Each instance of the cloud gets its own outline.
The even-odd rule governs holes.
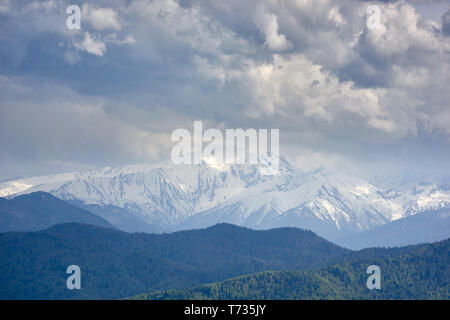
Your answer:
[[[263,6],[259,6],[255,12],[254,19],[256,24],[261,31],[265,37],[265,44],[271,49],[275,51],[283,51],[287,49],[292,48],[292,44],[287,40],[285,34],[278,34],[278,25],[277,16],[267,11]]]
[[[51,42],[55,40],[60,49],[59,56],[70,65],[78,63],[84,57],[75,51],[80,50],[98,56],[104,56],[108,47],[121,46],[136,43],[132,33],[126,28],[126,24],[119,14],[120,10],[111,8],[107,4],[117,5],[123,1],[99,1],[95,4],[83,4],[81,15],[81,30],[69,30],[66,26],[67,13],[66,8],[73,3],[67,0],[25,1],[14,2],[2,0],[0,12],[4,15],[0,21],[0,38],[2,42],[1,54],[14,64],[18,64],[40,46],[45,47],[53,51],[57,50]]]
[[[10,0],[0,0],[0,13],[5,13],[9,11],[10,9]]]
[[[84,36],[84,40],[80,42],[74,42],[74,46],[78,49],[82,51],[85,51],[91,54],[98,56],[103,56],[106,51],[106,45],[103,41],[98,40],[92,35],[88,32],[85,32]]]
[[[60,161],[86,163],[110,161],[119,163],[124,155],[135,161],[146,159],[158,160],[159,153],[169,148],[169,137],[164,132],[151,129],[151,122],[146,126],[137,124],[124,117],[117,114],[111,107],[112,103],[100,97],[92,97],[81,95],[64,86],[52,83],[38,82],[34,79],[9,78],[0,76],[0,92],[2,96],[2,102],[0,112],[0,143],[2,147],[0,154],[0,160],[9,157],[14,157],[23,161],[51,161],[56,159]],[[127,110],[131,113],[131,107]]]
[[[116,33],[111,33],[113,34],[109,34],[105,39],[106,42],[121,46],[121,45],[130,44],[134,44],[136,43],[136,39],[131,35],[126,36],[125,38],[121,40],[117,37]]]
[[[103,8],[95,5],[83,4],[82,9],[82,14],[83,20],[87,21],[96,31],[110,29],[118,31],[122,29],[123,25],[118,13],[114,9],[107,7]]]
[[[442,19],[442,30],[445,35],[449,36],[450,34],[450,9],[443,14]]]
[[[81,31],[68,30],[65,26],[67,0],[6,2],[9,8],[0,19],[0,61],[3,77],[16,80],[19,87],[37,88],[49,96],[39,103],[9,95],[0,102],[3,119],[19,121],[28,103],[48,116],[42,122],[68,121],[68,114],[74,114],[70,127],[79,131],[93,119],[108,126],[87,130],[99,146],[105,146],[103,161],[122,158],[125,163],[146,155],[151,159],[162,156],[168,147],[163,142],[173,127],[187,127],[195,120],[202,120],[211,127],[230,128],[280,128],[284,153],[296,159],[302,150],[322,164],[331,154],[334,162],[383,156],[394,158],[401,141],[410,140],[425,148],[426,139],[436,139],[443,150],[448,148],[450,122],[449,59],[450,49],[447,13],[437,20],[423,17],[415,2],[397,1],[379,1],[382,28],[370,31],[366,25],[368,1],[354,1],[233,0],[225,1],[185,0],[101,0],[83,5]],[[56,139],[52,150],[69,150],[66,154],[87,162],[99,156],[87,141],[88,136],[82,135],[78,139],[69,136],[68,143]],[[25,136],[34,134],[26,130],[18,136],[10,135],[11,143],[37,153],[42,147],[42,158],[69,159],[42,146],[31,137],[28,144]],[[60,90],[80,99],[78,103],[56,107]],[[52,122],[48,131],[42,131],[41,140],[59,129]],[[61,84],[51,89],[42,90],[38,82]],[[160,147],[149,153],[152,138]],[[436,150],[430,158],[443,158]],[[84,118],[79,110],[90,110]],[[9,112],[17,106],[22,113]],[[36,80],[32,84],[25,81],[28,77]],[[411,147],[407,153],[421,148]],[[114,140],[119,141],[114,149]]]

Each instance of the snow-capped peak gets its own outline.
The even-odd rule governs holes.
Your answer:
[[[0,183],[0,196],[4,197],[44,190],[62,199],[73,200],[99,212],[112,223],[125,219],[138,219],[144,223],[155,225],[164,230],[199,227],[221,222],[228,222],[255,228],[270,228],[280,226],[294,226],[311,229],[329,238],[342,234],[365,230],[424,210],[450,206],[450,191],[432,184],[418,185],[408,190],[384,189],[354,175],[320,170],[306,172],[296,169],[281,157],[274,175],[261,171],[261,163],[253,165],[222,164],[205,157],[200,165],[175,165],[169,162],[125,166],[116,168],[106,167],[98,170],[84,171],[20,179]],[[266,169],[271,166],[262,165]]]

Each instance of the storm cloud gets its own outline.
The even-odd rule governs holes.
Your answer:
[[[221,128],[280,128],[281,155],[297,165],[309,169],[321,166],[352,167],[369,165],[449,169],[450,147],[450,37],[448,8],[434,18],[422,14],[423,6],[441,9],[448,1],[402,1],[260,0],[239,1],[167,0],[123,0],[82,2],[81,30],[68,30],[65,23],[68,16],[65,9],[73,3],[63,0],[31,1],[3,1],[0,6],[0,179],[27,175],[167,159],[171,147],[170,132],[177,128],[191,128],[194,120],[203,120],[207,126]],[[368,4],[380,6],[380,28],[372,30],[366,26]]]

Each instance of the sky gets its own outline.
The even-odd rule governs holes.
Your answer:
[[[446,176],[450,169],[450,1],[266,0],[227,1],[179,0],[108,0],[88,1],[44,0],[40,1],[0,0],[0,180],[53,173],[168,160],[173,144],[169,136],[177,128],[192,129],[194,120],[202,120],[205,127],[224,129],[233,128],[280,129],[280,155],[299,168],[310,170],[320,167],[367,172],[398,170],[430,171]],[[66,25],[68,5],[81,6],[81,30],[69,30]],[[380,7],[380,27],[374,30],[367,26],[369,4]]]

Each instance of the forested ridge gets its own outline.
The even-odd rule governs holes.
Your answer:
[[[343,263],[313,271],[273,271],[257,273],[199,287],[179,290],[171,290],[140,295],[132,298],[137,299],[450,299],[450,285],[449,248],[450,240],[422,246],[411,252],[392,258],[364,259],[360,261],[348,263]],[[366,268],[372,264],[378,265],[381,270],[381,290],[369,290],[366,286],[367,277]]]

